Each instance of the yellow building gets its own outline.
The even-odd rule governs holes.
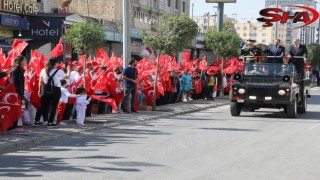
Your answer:
[[[243,22],[239,22],[235,23],[235,29],[236,31],[243,40],[250,39],[256,40],[257,44],[261,44],[260,43],[269,45],[273,43],[274,39],[280,39],[283,42],[285,42],[286,34],[286,25],[284,24],[279,24],[278,29],[278,37],[276,38],[274,32],[274,27],[264,27],[262,26],[263,24],[259,22],[255,19],[253,19]]]

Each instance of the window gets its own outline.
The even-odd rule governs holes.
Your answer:
[[[266,34],[267,33],[262,33],[262,37],[263,35],[265,38]]]
[[[245,33],[243,33],[244,38],[246,36],[248,35]]]
[[[255,28],[254,26],[253,30],[257,30],[256,26]]]
[[[177,7],[179,7],[178,3],[179,5],[179,0],[176,0],[175,3],[175,8],[178,9],[180,9]]]
[[[247,30],[247,27],[243,27],[243,30]]]
[[[204,23],[208,23],[208,19],[204,19]]]
[[[182,3],[182,11],[185,12],[185,8],[186,4],[184,0]]]
[[[167,3],[168,7],[171,7],[171,0],[168,0]]]

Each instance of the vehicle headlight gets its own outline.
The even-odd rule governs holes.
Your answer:
[[[238,90],[239,95],[240,94],[244,94],[246,92],[245,89],[241,88]]]
[[[286,91],[285,93],[285,90],[280,90],[279,89],[278,94],[282,96],[285,95]]]

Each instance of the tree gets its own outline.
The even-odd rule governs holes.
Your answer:
[[[308,60],[311,64],[311,66],[315,67],[320,64],[320,45],[318,44],[310,44],[307,46],[308,50]]]
[[[74,52],[80,55],[85,55],[84,70],[85,72],[86,70],[86,61],[88,56],[93,52],[94,52],[103,45],[104,41],[105,34],[104,33],[104,28],[100,25],[96,23],[92,22],[89,22],[86,20],[83,21],[78,23],[73,24],[67,31],[66,35],[64,37],[68,43],[69,42],[72,45]],[[86,73],[84,73],[84,79],[85,89],[86,87]]]
[[[192,39],[196,36],[198,32],[198,28],[197,24],[193,20],[188,17],[183,15],[179,15],[173,16],[174,15],[162,14],[156,23],[152,23],[151,32],[145,34],[143,42],[147,47],[152,47],[155,51],[157,56],[156,71],[156,76],[155,85],[158,81],[158,75],[159,59],[160,55],[165,54],[173,54],[181,51],[190,44]],[[153,109],[155,109],[156,97],[156,84],[154,87],[154,94],[153,98],[154,100]]]
[[[213,50],[213,52],[223,57],[232,56],[238,56],[238,50],[240,47],[242,41],[238,34],[233,32],[227,31],[218,32],[211,30],[206,34],[205,41],[206,39],[206,46],[211,49]]]
[[[238,34],[230,31],[225,31],[219,32],[212,30],[210,30],[206,35],[205,39],[206,41],[206,46],[211,49],[212,49],[214,53],[222,57],[223,61],[225,57],[232,56],[238,56],[238,50],[240,47],[242,41]],[[223,97],[224,92],[223,87],[223,82],[222,80],[221,91],[221,96]],[[221,75],[223,78],[223,72],[222,74],[223,66],[223,62],[222,64],[221,71]]]

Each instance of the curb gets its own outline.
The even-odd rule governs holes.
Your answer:
[[[51,137],[33,137],[30,139],[22,141],[15,142],[4,144],[0,146],[0,154],[9,153],[15,151],[21,150],[34,147],[38,145],[54,141],[54,140],[63,138],[67,136],[80,134],[84,132],[88,132],[103,129],[105,128],[116,127],[123,125],[129,125],[135,123],[132,121],[124,121],[124,120],[120,122],[116,122],[108,123],[108,121],[101,123],[101,127],[90,127],[82,129],[76,132],[68,132],[60,135],[56,135]],[[182,110],[178,110],[173,112],[169,112],[165,114],[159,115],[154,115],[146,117],[141,119],[135,120],[133,121],[140,122],[145,122],[153,120],[157,120],[161,118],[165,118],[173,116],[191,113],[200,111],[204,110],[221,106],[227,105],[230,103],[216,103],[218,104],[214,104],[201,107],[195,107],[188,109]]]

